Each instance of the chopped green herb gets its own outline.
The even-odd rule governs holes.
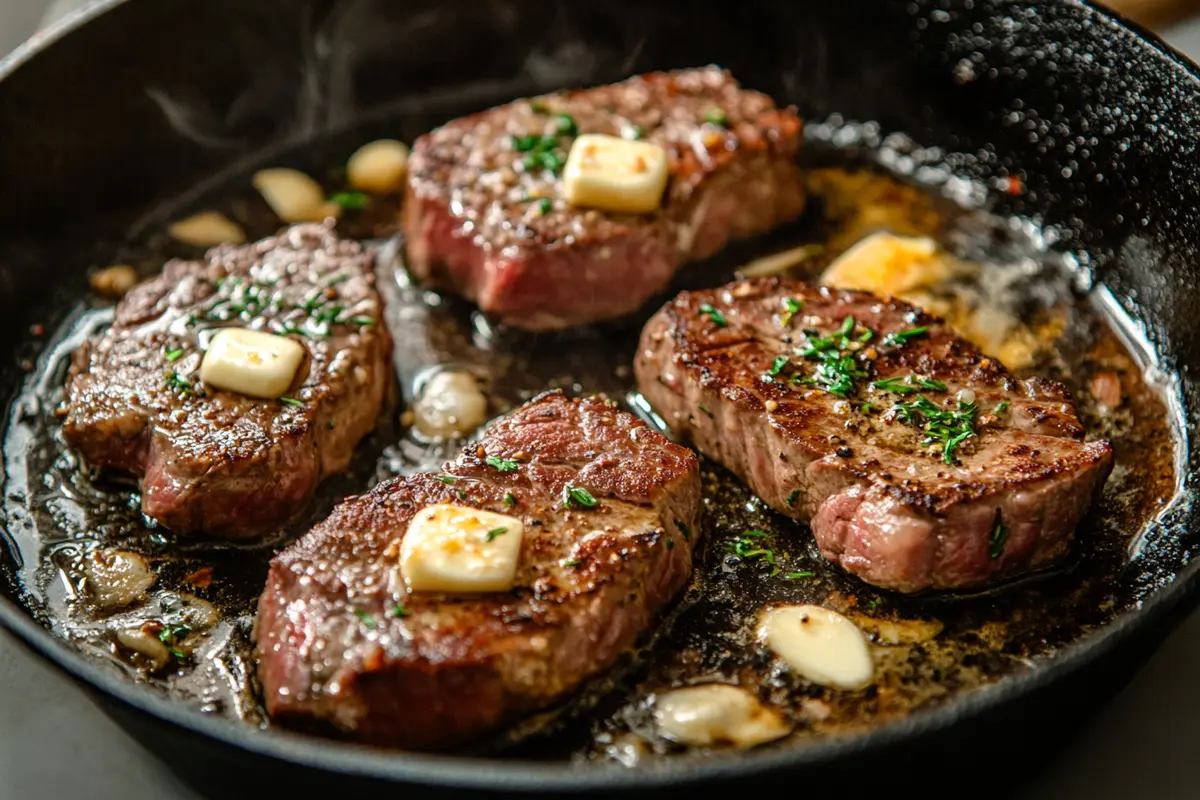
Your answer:
[[[347,320],[350,324],[367,327],[375,326],[377,323],[374,318],[367,316],[356,316],[350,318]],[[333,321],[338,322],[335,318]]]
[[[887,334],[883,340],[883,345],[888,346],[902,346],[906,344],[911,340],[925,335],[928,331],[928,327],[924,326],[903,331]]]
[[[534,149],[540,143],[540,137],[532,135],[518,137],[516,136],[512,137],[512,143],[514,148],[519,152],[528,152]]]
[[[707,112],[704,118],[704,122],[711,124],[724,127],[728,125],[728,118],[726,112],[720,108],[713,108]]]
[[[174,370],[166,372],[165,381],[167,387],[181,396],[185,396],[192,394],[192,385],[187,379]]]
[[[895,377],[877,381],[872,384],[873,388],[898,394],[913,394],[923,389],[938,391],[946,391],[947,387],[945,383],[939,381],[926,379],[911,374],[903,377]]]
[[[360,619],[365,628],[375,629],[377,623],[370,613],[362,609],[355,609],[353,613]]]
[[[867,606],[871,609],[875,609],[880,605],[882,601],[878,598],[872,598],[867,602]]]
[[[1008,411],[1011,403],[1007,400],[1003,400],[996,406],[993,412],[996,415],[1001,415]]]
[[[958,446],[967,439],[976,436],[974,426],[977,409],[976,405],[959,401],[954,411],[945,411],[921,395],[916,401],[896,404],[893,409],[901,420],[908,424],[921,426],[926,435],[922,445],[943,444],[943,460],[948,464],[955,464],[955,452]]]
[[[874,338],[875,334],[874,330],[866,329],[857,339],[858,342],[864,344],[868,343]]]
[[[713,415],[710,409],[704,404],[699,404],[698,406],[699,410],[711,418]]]
[[[503,497],[503,503],[506,507],[511,508],[515,506],[517,501],[514,495],[510,492],[506,491]]]
[[[779,571],[774,552],[769,549],[761,547],[756,540],[767,536],[766,532],[759,530],[751,530],[743,533],[741,537],[723,544],[723,550],[745,560],[759,559],[771,565],[772,569],[770,574],[775,576]]]
[[[560,564],[565,567],[574,567],[579,566],[581,562],[577,559],[565,559],[560,562]]]
[[[588,508],[593,508],[597,506],[598,502],[586,488],[568,485],[564,487],[563,498],[563,503],[565,507]]]
[[[778,375],[788,363],[788,356],[784,355],[780,355],[775,358],[771,366],[766,373],[769,376],[773,377]]]
[[[814,386],[840,397],[847,397],[856,387],[855,381],[869,376],[865,366],[856,360],[850,337],[857,325],[853,316],[847,316],[838,331],[827,336],[813,338],[815,332],[807,333],[806,345],[800,352],[801,357],[819,362],[812,376],[806,378],[796,377],[791,382]]]
[[[327,288],[331,288],[349,280],[351,276],[346,273],[339,273],[325,284]]]
[[[543,216],[547,214],[552,210],[553,204],[552,200],[548,197],[544,197],[539,200],[537,205],[538,213]]]
[[[788,579],[802,579],[812,577],[816,574],[812,571],[800,571],[796,572],[789,572],[784,575]]]
[[[370,204],[370,200],[366,193],[355,191],[335,193],[330,199],[331,202],[347,210],[363,210]]]
[[[439,475],[435,478],[441,482],[448,485],[452,485],[457,483],[457,479],[455,477],[447,475]]]
[[[486,541],[490,542],[499,536],[507,533],[508,529],[507,527],[497,527],[488,531],[486,535]]]
[[[396,618],[400,618],[407,617],[410,613],[408,609],[403,604],[397,603],[391,610],[389,616]]]
[[[859,405],[859,409],[864,413],[871,413],[876,410],[876,406],[869,402],[863,402]]]
[[[182,357],[185,352],[183,348],[177,348],[166,351],[165,357],[168,362],[173,362]]]
[[[796,489],[791,491],[788,495],[786,499],[786,504],[789,508],[793,507],[800,494],[800,490]]]
[[[537,100],[532,100],[529,104],[530,109],[533,113],[542,114],[548,113],[549,109],[547,105],[543,101]]]
[[[1008,530],[1002,519],[1001,511],[998,509],[996,513],[995,520],[990,538],[988,551],[989,559],[994,560],[998,559],[1003,553],[1008,535]]]
[[[847,316],[844,320],[841,328],[839,332],[841,336],[846,337],[850,336],[856,326],[856,322],[853,316]]]
[[[168,645],[172,645],[190,633],[192,629],[188,624],[180,624],[178,625],[167,625],[159,632],[158,637],[161,642]]]
[[[675,547],[673,538],[667,536],[666,541],[666,546],[668,550],[672,550]]]
[[[456,496],[460,501],[465,501],[467,498],[467,492],[462,489],[458,489],[454,491]]]
[[[305,404],[303,402],[295,398],[288,396],[282,396],[278,398],[282,403],[293,406],[302,406]]]
[[[705,303],[701,305],[699,311],[700,315],[706,317],[717,326],[722,328],[727,327],[728,323],[723,313],[710,304]]]
[[[326,426],[329,430],[335,429],[336,424],[334,419],[331,418],[327,421]]]
[[[488,456],[485,460],[487,465],[503,473],[516,472],[520,466],[517,461],[510,459],[503,459],[493,456]]]
[[[787,327],[791,322],[795,315],[801,311],[803,307],[803,301],[789,297],[783,299],[782,303],[785,310],[780,319],[780,323],[782,327]]]
[[[578,127],[573,117],[568,114],[560,114],[555,117],[555,123],[557,131],[560,135],[567,136],[574,136],[578,134]]]
[[[686,540],[690,541],[690,530],[688,526],[683,522],[679,520],[674,520],[677,528],[685,539]]]
[[[628,140],[640,140],[644,134],[644,129],[639,125],[631,124],[623,128],[622,137]]]

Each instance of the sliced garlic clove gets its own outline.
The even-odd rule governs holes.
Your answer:
[[[456,438],[465,436],[473,432],[487,420],[488,402],[475,376],[469,372],[458,370],[444,370],[436,373],[426,382],[412,408],[414,424],[420,433],[429,438]]]
[[[143,557],[136,553],[113,549],[95,550],[87,556],[83,567],[85,591],[90,599],[100,610],[107,611],[128,606],[142,599],[156,579]]]
[[[747,690],[725,684],[705,684],[670,691],[657,696],[654,703],[654,716],[658,729],[665,737],[683,744],[698,746],[726,743],[741,747],[750,747],[780,738],[788,734],[789,727],[777,711],[763,704]]]
[[[362,146],[350,158],[347,165],[347,177],[351,186],[358,190],[375,194],[386,194],[395,192],[403,188],[409,154],[409,148],[399,140],[381,139]]]
[[[279,218],[285,223],[318,222],[330,217],[336,218],[341,213],[341,207],[328,201],[320,184],[307,174],[291,168],[273,168],[258,171],[252,178],[252,184]]]
[[[846,690],[862,689],[871,684],[874,678],[874,666],[868,643],[862,631],[851,621],[837,612],[816,605],[798,605],[770,608],[761,615],[758,630],[758,638],[794,670],[811,682]]]
[[[205,211],[176,222],[169,226],[168,233],[174,238],[187,244],[198,247],[212,247],[223,244],[243,244],[246,240],[246,234],[240,226],[219,212]]]
[[[140,628],[118,630],[115,635],[117,642],[126,649],[141,655],[147,660],[151,672],[157,671],[165,667],[170,660],[170,653],[166,645],[156,636],[151,634]]]

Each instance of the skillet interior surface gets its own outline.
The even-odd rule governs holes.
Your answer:
[[[412,5],[402,13],[382,3],[262,3],[251,10],[219,2],[186,16],[182,5],[128,2],[30,60],[0,84],[0,124],[4,126],[0,169],[7,186],[0,242],[9,341],[25,341],[5,377],[10,387],[20,379],[21,362],[38,357],[38,341],[23,335],[31,323],[61,320],[64,298],[79,297],[86,266],[106,262],[150,228],[264,156],[351,128],[372,129],[410,118],[404,139],[464,108],[556,87],[600,83],[650,69],[716,62],[728,67],[746,84],[798,105],[806,119],[831,121],[809,129],[840,150],[858,150],[939,189],[994,188],[1007,176],[1020,176],[1024,192],[989,194],[991,209],[1045,226],[1081,266],[1074,277],[1098,284],[1140,326],[1156,376],[1179,376],[1166,386],[1183,431],[1192,430],[1193,384],[1186,366],[1197,363],[1190,328],[1196,175],[1186,156],[1194,151],[1195,77],[1182,65],[1086,7],[1066,4],[983,4],[947,10],[918,3],[819,10],[763,2],[732,9],[702,2],[688,11],[695,35],[675,36],[673,13],[619,2],[599,10],[579,4],[490,3],[488,14],[466,4]],[[789,751],[764,752],[645,770],[575,772],[551,766],[379,755],[201,718],[69,654],[9,601],[0,606],[6,622],[79,676],[155,715],[254,750],[321,766],[424,782],[527,788],[648,785],[734,774],[762,767],[811,764],[936,728],[1046,684],[1103,653],[1181,599],[1190,584],[1190,495],[1186,492],[1140,536],[1137,557],[1112,593],[1113,613],[1095,633],[1074,625],[1054,659],[954,702],[868,733]],[[93,85],[84,66],[121,47],[123,66]],[[26,607],[16,563],[0,562],[6,596]],[[902,130],[925,148],[875,141]],[[1185,438],[1179,442],[1184,477],[1193,469]],[[60,295],[42,277],[55,269]],[[82,124],[119,118],[121,125]]]

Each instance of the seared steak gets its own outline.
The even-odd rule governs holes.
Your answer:
[[[805,193],[797,160],[802,124],[793,109],[778,109],[767,95],[742,89],[726,71],[712,67],[643,75],[611,86],[558,93],[515,102],[451,122],[415,141],[409,165],[409,185],[403,213],[410,269],[418,276],[462,294],[510,326],[534,330],[562,328],[632,313],[663,288],[683,263],[712,256],[731,239],[759,234],[802,213]],[[573,208],[564,199],[554,160],[564,160],[576,133],[598,133],[640,139],[663,147],[668,154],[670,178],[661,210],[650,214],[623,214]],[[551,137],[550,163],[522,149],[522,137]]]
[[[347,468],[355,444],[373,428],[391,382],[390,338],[381,324],[381,303],[375,288],[371,257],[355,243],[339,240],[328,226],[299,225],[253,245],[215,247],[204,261],[172,261],[160,275],[133,288],[118,305],[110,328],[75,352],[67,387],[66,438],[91,464],[136,473],[141,479],[143,511],[175,533],[244,538],[272,530],[301,510],[322,477]],[[204,348],[216,328],[231,324],[292,336],[308,353],[285,400],[261,400],[204,386],[197,375]]]
[[[569,400],[559,393],[545,393],[495,423],[437,476],[424,474],[394,479],[339,505],[327,519],[273,560],[257,617],[259,672],[271,718],[286,725],[325,728],[365,743],[414,749],[441,749],[467,741],[519,715],[549,705],[607,667],[638,638],[688,581],[700,505],[697,457],[601,399]],[[525,527],[515,585],[512,591],[457,595],[409,591],[396,565],[408,524],[422,508],[448,502],[519,517]],[[598,503],[592,508],[566,507],[563,497],[568,485],[586,488]],[[516,459],[518,468],[500,472],[487,459]]]
[[[1088,442],[1066,388],[1047,380],[1019,380],[931,316],[910,305],[866,294],[761,278],[675,297],[645,326],[635,364],[639,389],[669,426],[690,438],[701,452],[731,469],[775,510],[810,524],[823,555],[871,584],[904,592],[972,587],[1047,564],[1067,551],[1075,527],[1105,482],[1114,458],[1108,441]]]

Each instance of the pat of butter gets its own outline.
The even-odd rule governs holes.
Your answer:
[[[214,335],[204,356],[200,369],[201,381],[213,387],[258,398],[271,399],[277,398],[288,391],[303,360],[305,352],[303,346],[293,340],[267,333],[243,328],[223,328]]]
[[[514,517],[452,504],[439,504],[424,508],[414,516],[401,543],[400,570],[410,591],[466,592],[498,592],[512,588],[516,575],[524,531],[522,522]]]
[[[885,232],[876,232],[862,239],[837,258],[826,270],[821,279],[821,283],[839,288],[863,290],[886,296],[899,296],[918,288],[936,285],[953,276],[947,261],[940,253],[936,241],[926,237],[904,237]]]
[[[668,178],[668,161],[666,152],[658,145],[599,134],[583,134],[575,139],[563,171],[565,198],[572,205],[628,213],[645,213],[659,209]]]

